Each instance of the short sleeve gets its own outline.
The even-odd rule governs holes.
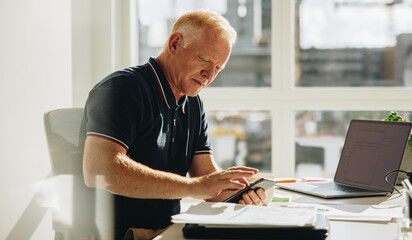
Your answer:
[[[133,84],[133,77],[129,75],[116,75],[104,80],[95,87],[90,93],[85,107],[86,131],[88,135],[96,135],[108,138],[122,144],[127,150],[131,145],[136,135],[136,129],[139,125],[138,108],[139,110],[138,92],[136,88]]]

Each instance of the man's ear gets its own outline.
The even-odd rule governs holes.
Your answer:
[[[182,40],[183,39],[181,34],[179,33],[174,33],[169,37],[168,46],[168,51],[173,54],[178,48],[179,47],[181,46]]]

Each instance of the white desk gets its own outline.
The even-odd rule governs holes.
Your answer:
[[[398,233],[398,225],[395,219],[390,222],[378,223],[380,222],[364,222],[344,221],[328,220],[329,224],[329,233],[328,240],[363,240],[367,239],[382,240],[393,240],[397,239]],[[406,205],[405,193],[400,198],[398,194],[391,196],[372,197],[352,198],[330,200],[324,199],[301,194],[279,189],[275,189],[275,193],[292,195],[293,202],[300,203],[311,203],[334,204],[346,204],[369,205]],[[155,240],[171,240],[186,239],[183,237],[182,230],[184,224],[174,224],[162,234],[155,238]]]

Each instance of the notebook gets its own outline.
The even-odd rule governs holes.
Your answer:
[[[411,128],[412,123],[408,122],[396,122],[361,120],[352,120],[348,129],[344,145],[342,150],[340,160],[333,181],[325,182],[307,182],[285,183],[278,183],[277,186],[281,188],[326,198],[337,198],[384,195],[391,194],[397,178],[397,173],[392,174],[387,177],[389,184],[383,179],[389,171],[401,168],[400,167]]]
[[[316,222],[314,227],[266,227],[268,228],[262,227],[257,228],[241,227],[208,227],[197,224],[186,224],[182,230],[185,238],[194,239],[266,239],[293,240],[297,239],[314,240],[323,240],[327,238],[328,234],[328,225],[324,215],[318,214],[316,217]]]

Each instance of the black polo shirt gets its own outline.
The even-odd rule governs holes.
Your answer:
[[[204,153],[211,154],[211,148],[207,133],[207,123],[202,101],[199,96],[193,97],[184,96],[177,102],[162,70],[154,58],[150,58],[147,64],[128,68],[115,72],[105,78],[92,89],[87,100],[85,111],[86,131],[88,135],[96,135],[110,139],[120,144],[127,149],[127,154],[130,158],[151,168],[175,173],[185,177],[190,167],[194,155]],[[136,199],[115,195],[115,201],[116,231],[124,231],[129,227],[160,228],[165,227],[170,224],[170,216],[180,212],[180,199],[167,200],[163,199]]]

